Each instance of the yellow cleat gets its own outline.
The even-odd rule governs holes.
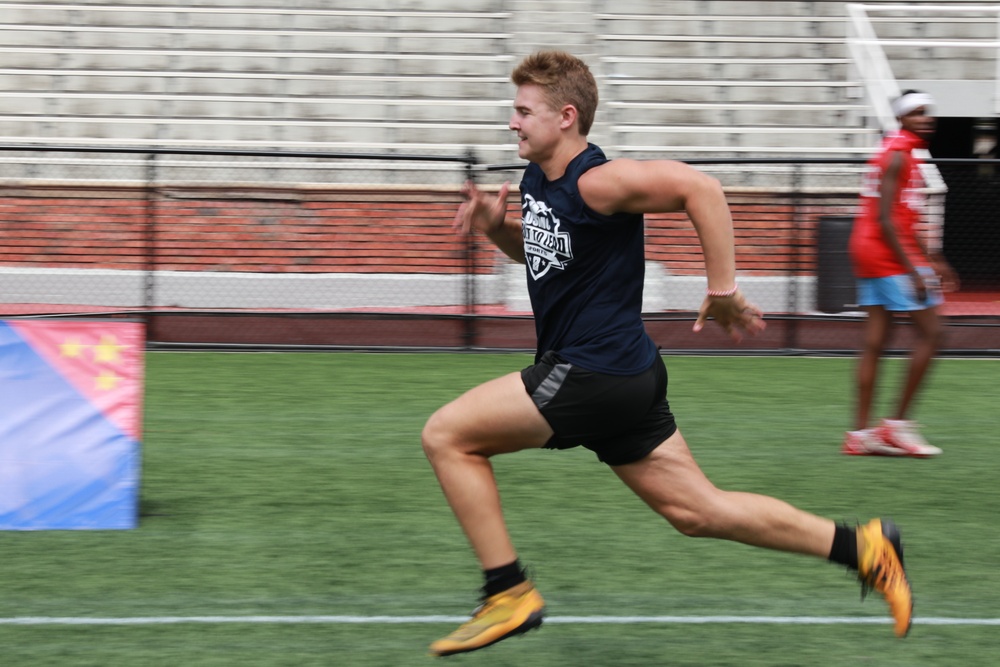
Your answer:
[[[912,592],[903,564],[903,553],[899,530],[891,520],[872,519],[867,525],[857,527],[857,531],[861,554],[859,561],[859,576],[862,586],[862,598],[873,588],[882,594],[888,603],[895,622],[895,635],[905,638],[911,626],[913,605]]]
[[[526,581],[505,591],[485,598],[469,620],[447,636],[431,644],[430,651],[432,655],[443,656],[472,651],[483,648],[512,636],[523,633],[538,627],[542,624],[544,612],[544,600],[530,581]]]

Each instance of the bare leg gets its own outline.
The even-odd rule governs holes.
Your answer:
[[[483,569],[493,569],[513,562],[517,557],[503,517],[500,498],[490,461],[492,455],[543,446],[552,435],[552,431],[526,392],[519,373],[512,373],[476,387],[440,409],[431,416],[422,433],[423,448],[433,468],[448,502],[456,516]]]
[[[900,420],[905,419],[911,404],[926,376],[928,370],[940,347],[943,331],[937,308],[930,308],[925,310],[911,312],[910,317],[916,326],[917,338],[910,356],[910,361],[907,375],[894,418]]]
[[[864,333],[863,347],[856,371],[857,387],[857,398],[855,430],[869,428],[879,364],[892,329],[893,315],[881,306],[865,307],[868,313]]]
[[[639,497],[683,534],[694,537],[709,537],[730,540],[764,548],[812,555],[825,558],[829,555],[835,530],[835,522],[800,510],[778,499],[756,494],[720,490],[711,483],[698,466],[679,430],[648,456],[635,463],[613,467],[614,471]]]

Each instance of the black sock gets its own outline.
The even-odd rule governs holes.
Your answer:
[[[845,524],[840,524],[836,526],[832,547],[828,559],[832,562],[842,564],[854,570],[858,570],[857,541],[857,534],[855,529],[849,527]]]
[[[492,569],[484,570],[485,583],[482,589],[486,597],[491,596],[501,592],[525,581],[526,575],[518,560],[507,565]]]

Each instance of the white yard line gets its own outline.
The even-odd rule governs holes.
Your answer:
[[[301,616],[162,616],[140,617],[20,617],[0,618],[0,626],[11,625],[25,626],[42,625],[159,625],[190,623],[216,624],[401,624],[461,623],[469,619],[465,616],[425,615],[417,616],[363,615],[305,615]],[[546,624],[750,624],[771,625],[853,625],[888,624],[892,622],[891,618],[859,617],[766,616],[720,616],[552,616],[545,619]],[[914,625],[1000,626],[1000,618],[917,617],[913,620]]]

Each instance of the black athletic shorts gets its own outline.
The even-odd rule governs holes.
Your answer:
[[[596,453],[600,461],[613,466],[634,462],[644,458],[678,429],[666,398],[667,374],[662,358],[658,355],[649,369],[637,375],[619,376],[592,372],[572,365],[550,351],[543,355],[540,362],[521,371],[522,380],[528,393],[555,433],[544,447],[555,449],[566,449],[582,445]]]

